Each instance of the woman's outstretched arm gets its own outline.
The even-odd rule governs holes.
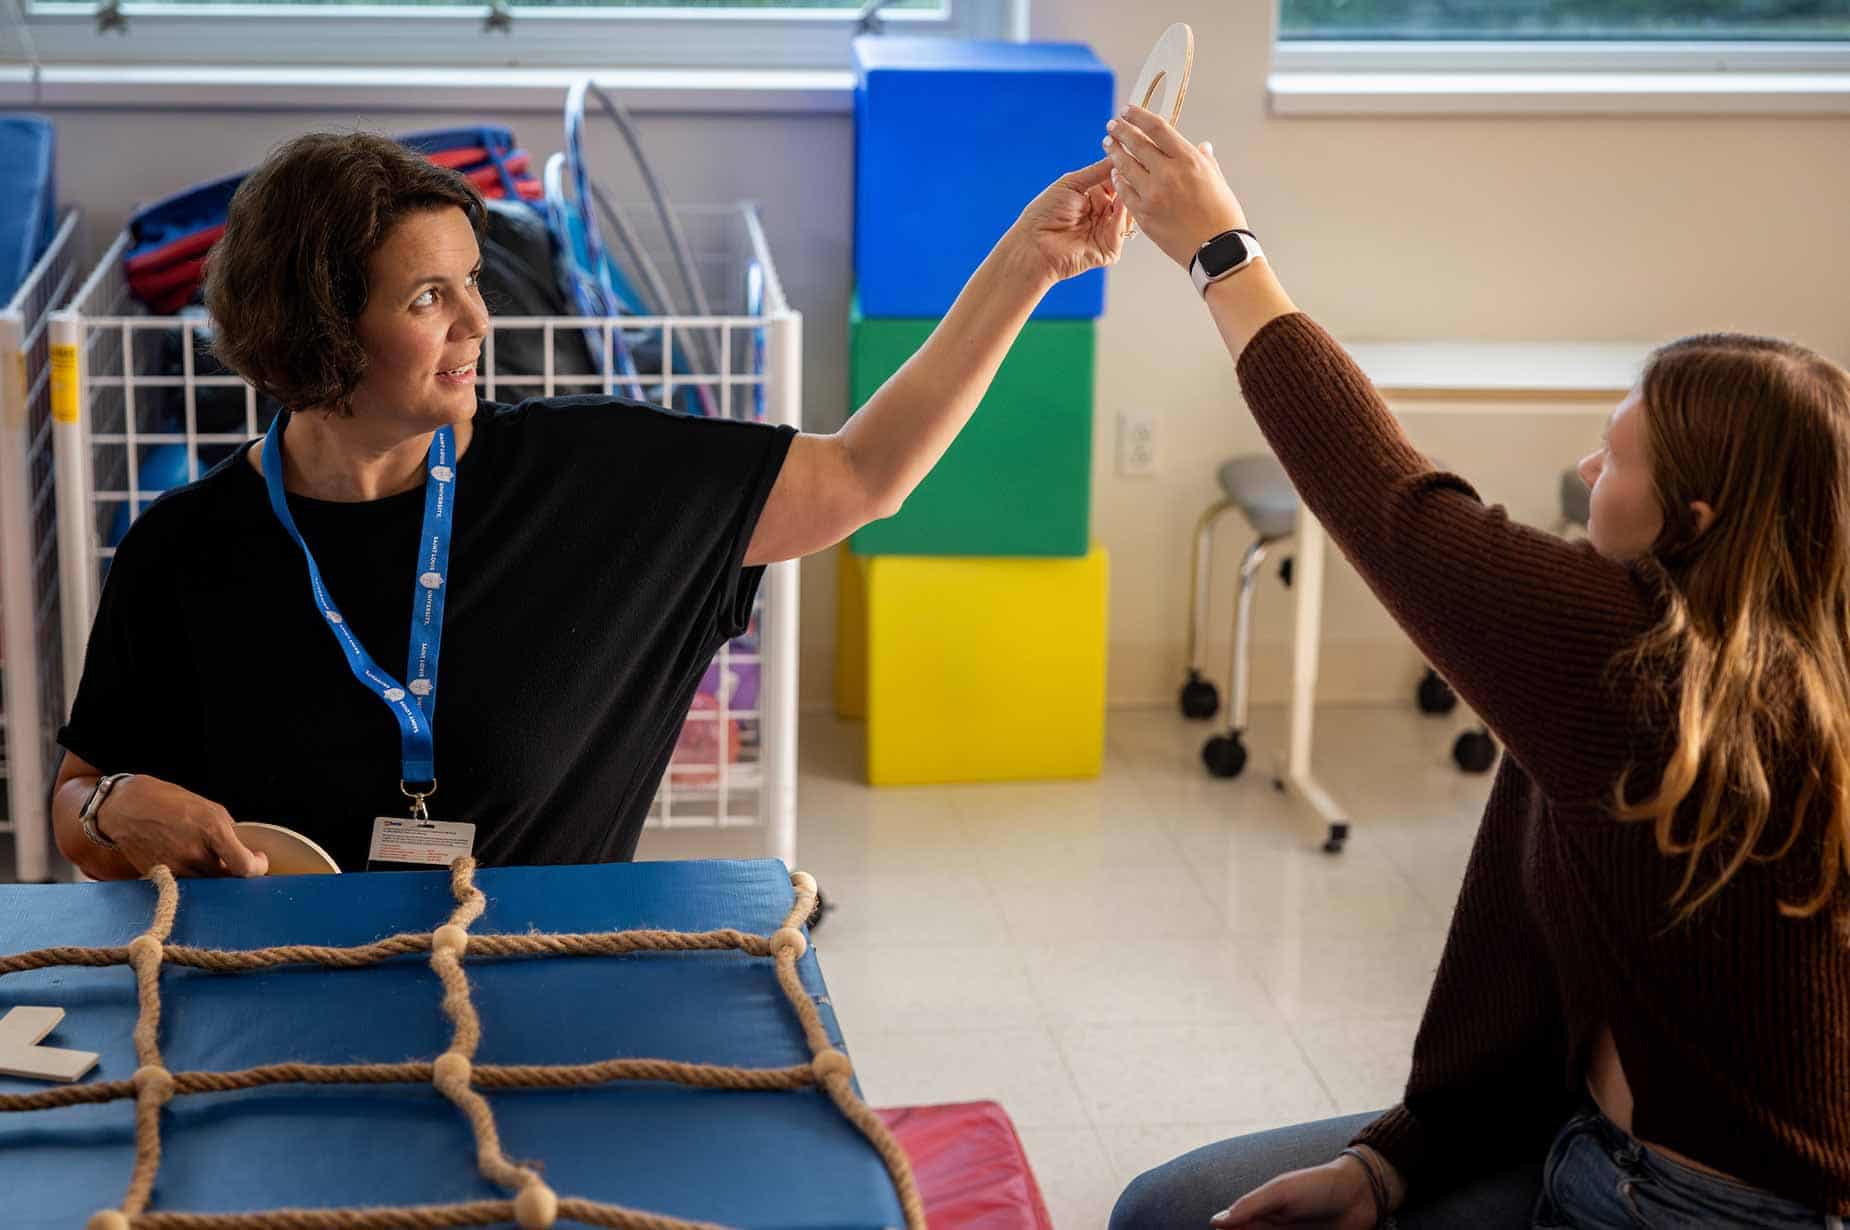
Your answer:
[[[1611,779],[1634,750],[1621,746],[1623,724],[1612,722],[1607,667],[1649,626],[1650,599],[1630,570],[1581,545],[1512,522],[1501,507],[1486,507],[1463,479],[1436,469],[1414,446],[1364,373],[1326,332],[1295,308],[1268,261],[1263,258],[1206,289],[1206,303],[1235,362],[1246,404],[1306,504],[1416,645],[1552,796]],[[1158,116],[1136,108],[1112,127],[1107,143],[1121,197],[1145,233],[1184,269],[1201,245],[1226,230],[1246,227],[1246,218],[1211,150],[1191,145]],[[1181,278],[1178,294],[1194,294]]]
[[[949,313],[923,345],[836,434],[798,436],[768,498],[745,559],[747,566],[801,557],[830,547],[871,521],[893,515],[943,455],[975,411],[1034,308],[1055,282],[1115,261],[1122,244],[1123,211],[1107,182],[1109,163],[1101,162],[1062,177],[1030,203],[967,283]]]

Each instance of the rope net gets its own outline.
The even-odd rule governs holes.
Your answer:
[[[135,1106],[135,1161],[122,1203],[91,1216],[86,1230],[444,1230],[515,1223],[522,1230],[550,1230],[561,1220],[621,1230],[727,1230],[722,1227],[556,1194],[533,1167],[514,1162],[504,1152],[492,1109],[481,1090],[586,1088],[627,1081],[668,1082],[696,1088],[747,1091],[820,1090],[871,1143],[891,1175],[910,1230],[927,1230],[923,1205],[906,1156],[884,1123],[855,1093],[851,1061],[832,1042],[796,968],[808,945],[801,926],[817,905],[817,883],[803,871],[791,875],[795,900],[781,927],[768,936],[732,930],[697,932],[637,930],[584,934],[471,935],[469,928],[486,909],[486,898],[474,882],[475,860],[463,857],[451,865],[452,914],[429,933],[406,933],[349,948],[297,945],[239,952],[168,944],[179,907],[179,884],[166,866],[148,874],[158,893],[151,927],[122,948],[58,947],[0,957],[0,975],[55,966],[129,966],[135,973],[139,1008],[133,1039],[139,1066],[132,1079],[0,1096],[0,1112],[23,1112],[133,1099]],[[449,1204],[201,1213],[148,1210],[161,1158],[160,1111],[174,1097],[287,1085],[430,1084],[452,1104],[473,1130],[476,1167],[508,1197]],[[755,1069],[648,1059],[611,1060],[577,1065],[478,1065],[473,1062],[482,1032],[464,960],[734,951],[774,961],[776,977],[801,1026],[813,1059],[806,1065]],[[169,1072],[159,1048],[160,970],[164,963],[226,974],[304,964],[351,970],[425,952],[443,988],[441,1007],[451,1026],[450,1048],[430,1062],[326,1065],[286,1063],[229,1072]]]

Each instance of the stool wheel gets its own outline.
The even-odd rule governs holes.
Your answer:
[[[1202,747],[1202,759],[1211,775],[1220,778],[1233,778],[1239,776],[1246,764],[1248,755],[1240,732],[1234,732],[1229,734],[1213,736]]]
[[[1459,768],[1466,773],[1480,774],[1489,770],[1495,761],[1497,753],[1495,742],[1487,731],[1477,730],[1462,733],[1454,744],[1453,757]]]
[[[1180,706],[1184,717],[1193,720],[1205,720],[1213,717],[1219,709],[1219,694],[1214,684],[1204,679],[1198,671],[1191,670],[1187,681],[1180,691]]]
[[[1447,682],[1429,667],[1417,688],[1417,704],[1421,712],[1430,715],[1449,714],[1455,709],[1458,701],[1457,695]]]
[[[1342,853],[1349,834],[1349,824],[1345,822],[1332,822],[1329,827],[1329,834],[1322,848],[1325,853],[1332,854]]]

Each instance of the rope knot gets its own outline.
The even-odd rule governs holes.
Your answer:
[[[768,941],[773,955],[780,957],[788,953],[795,959],[801,959],[807,951],[808,941],[804,934],[797,928],[788,926],[779,929],[770,936]]]
[[[441,1091],[450,1096],[468,1089],[472,1075],[472,1064],[468,1057],[455,1051],[449,1051],[438,1057],[433,1066],[433,1084]]]
[[[516,1222],[522,1230],[552,1230],[558,1215],[558,1199],[554,1191],[542,1181],[535,1179],[523,1187],[517,1195],[514,1204]]]
[[[816,1055],[811,1066],[818,1083],[825,1084],[833,1077],[851,1077],[853,1073],[853,1065],[848,1056],[839,1050],[831,1048]]]
[[[163,1066],[152,1064],[143,1066],[136,1071],[132,1079],[138,1095],[150,1099],[157,1105],[164,1105],[172,1099],[175,1088],[175,1081],[171,1072]]]
[[[460,956],[468,946],[468,933],[461,927],[453,923],[441,925],[433,934],[433,951],[440,953],[452,953]]]

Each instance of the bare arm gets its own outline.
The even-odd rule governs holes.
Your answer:
[[[96,818],[98,830],[118,848],[101,847],[82,833],[80,812],[102,774],[99,768],[67,752],[60,768],[52,800],[56,841],[62,854],[87,875],[96,880],[137,879],[155,865],[166,865],[179,876],[261,876],[268,872],[268,857],[245,848],[234,832],[232,818],[224,808],[175,784],[141,773],[123,780],[107,797]]]
[[[795,439],[765,507],[746,558],[748,566],[799,557],[830,547],[871,521],[894,515],[969,421],[1027,319],[1049,285],[1006,237],[972,277],[950,312],[924,344],[839,431],[831,435],[802,434]]]
[[[1017,337],[1045,293],[1058,281],[1115,260],[1121,245],[1122,210],[1106,182],[1110,164],[1103,162],[1063,177],[1031,203],[972,276],[944,320],[910,360],[834,435],[801,435],[794,441],[766,504],[744,561],[749,567],[804,556],[830,547],[871,521],[894,515],[947,450],[977,408]]]
[[[86,875],[97,880],[134,879],[142,873],[119,852],[96,845],[82,833],[79,817],[83,806],[103,774],[99,769],[67,751],[60,766],[52,799],[52,811],[56,843],[62,855]]]

